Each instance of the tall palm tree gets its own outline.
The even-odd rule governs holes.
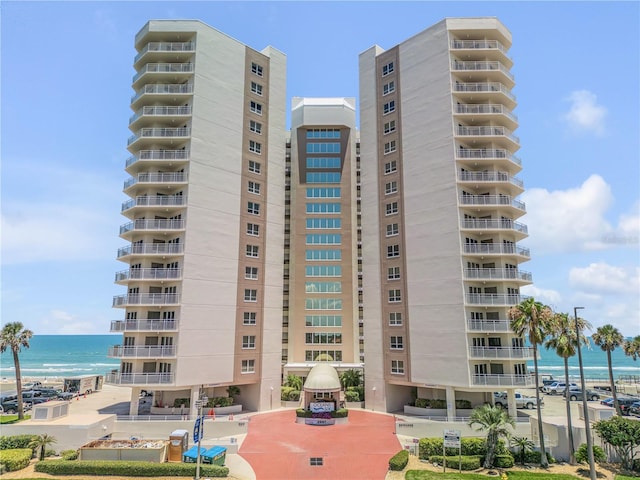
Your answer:
[[[542,344],[548,334],[553,313],[550,308],[537,301],[532,297],[530,297],[508,310],[508,317],[510,321],[510,326],[514,333],[521,337],[527,337],[533,349],[535,380],[535,388],[537,415],[538,430],[541,453],[541,465],[544,469],[548,467],[548,461],[546,455],[541,410],[539,383],[538,362],[538,345]]]
[[[598,328],[592,336],[594,343],[607,353],[609,377],[614,404],[615,409],[618,415],[622,416],[621,408],[618,401],[612,369],[612,357],[611,352],[615,350],[618,347],[623,345],[624,339],[620,331],[611,324],[608,324]]]
[[[34,450],[38,450],[39,454],[39,460],[44,460],[46,452],[46,447],[57,442],[57,440],[52,436],[45,433],[37,436],[30,442],[29,447]]]
[[[357,387],[361,385],[362,381],[362,376],[360,371],[355,369],[351,369],[343,372],[340,377],[342,384],[345,389],[349,387]]]
[[[478,425],[477,431],[484,431],[487,433],[486,442],[486,454],[484,464],[484,468],[492,468],[495,458],[498,442],[501,437],[509,437],[512,431],[508,427],[515,428],[515,420],[501,407],[486,404],[475,408],[472,412],[469,418],[468,425],[472,427]]]
[[[298,391],[302,390],[303,382],[302,383],[302,378],[294,374],[288,374],[285,380],[285,386],[287,386],[293,388]]]
[[[22,347],[29,348],[29,341],[33,335],[32,331],[24,328],[22,322],[12,322],[4,325],[0,333],[0,353],[4,353],[8,348],[12,352],[14,364],[16,381],[18,408],[18,419],[23,419],[24,415],[22,395],[22,383],[19,357],[19,353]]]
[[[551,336],[544,344],[547,349],[551,348],[555,349],[557,354],[564,359],[565,384],[569,389],[569,374],[568,359],[576,354],[576,350],[578,343],[576,338],[575,321],[566,313],[554,313],[551,323]],[[576,465],[575,448],[572,426],[570,396],[568,392],[565,396],[566,410],[567,416],[570,457],[569,461],[571,465]],[[578,324],[580,332],[584,332],[585,329],[591,329],[592,327],[585,319],[578,318]],[[580,343],[589,344],[588,340],[584,334],[581,334]]]
[[[625,355],[630,356],[635,362],[639,356],[640,358],[640,335],[630,340],[625,340],[623,344],[623,348]]]

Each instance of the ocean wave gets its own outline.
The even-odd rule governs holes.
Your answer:
[[[91,368],[53,368],[21,368],[21,374],[38,373],[49,373],[72,372],[92,372],[95,370]],[[5,368],[1,368],[0,373],[5,374],[9,372],[14,373],[14,369]]]
[[[119,367],[120,364],[116,363],[90,363],[89,365],[92,367]]]
[[[539,371],[546,370],[563,371],[565,366],[549,366],[539,365]],[[640,372],[640,367],[619,367],[613,366],[612,369],[614,371],[631,371]],[[586,370],[598,370],[607,371],[609,367],[605,366],[584,366],[583,369]],[[571,372],[571,370],[579,370],[579,366],[569,366],[568,368]],[[530,366],[531,370],[533,370],[533,366]]]
[[[77,363],[43,363],[42,366],[47,367],[65,367],[69,366],[80,365]]]

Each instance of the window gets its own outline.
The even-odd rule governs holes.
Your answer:
[[[261,164],[258,162],[250,160],[249,163],[249,168],[248,166],[249,172],[259,174],[261,173]]]
[[[244,301],[249,302],[257,302],[257,290],[255,289],[245,289],[244,292]]]
[[[250,120],[249,124],[249,128],[251,132],[253,132],[257,134],[261,134],[262,128],[262,124],[253,120]]]
[[[252,63],[251,66],[251,72],[256,75],[260,77],[264,76],[263,75],[263,68],[262,66],[257,64],[258,63]]]
[[[385,115],[391,113],[395,111],[395,102],[396,101],[392,100],[388,102],[383,104],[383,114]]]
[[[256,325],[257,313],[255,312],[244,312],[243,317],[243,325]]]
[[[250,104],[250,111],[259,115],[262,115],[262,104],[258,103],[254,101],[251,101]]]
[[[309,245],[315,244],[324,245],[337,245],[341,244],[341,234],[306,234],[306,244]]]
[[[246,256],[256,258],[258,258],[259,254],[259,246],[255,245],[247,245],[246,248]]]
[[[306,229],[341,229],[341,218],[328,218],[316,217],[314,218],[306,218]]]
[[[261,187],[260,183],[249,181],[248,184],[248,192],[251,193],[259,195],[260,193],[260,187]]]
[[[256,154],[261,154],[261,143],[257,142],[253,140],[250,140],[249,143],[249,151]]]
[[[262,94],[263,86],[257,83],[252,81],[251,84],[251,92],[258,95],[262,96]]]
[[[308,129],[306,132],[306,138],[340,138],[341,133],[339,129],[324,129]]]
[[[338,350],[305,350],[305,361],[318,361],[318,358],[326,360],[333,361],[342,362],[342,351]]]
[[[388,134],[394,132],[396,129],[396,122],[397,121],[393,120],[389,122],[386,122],[384,125],[384,134]]]
[[[343,303],[342,299],[336,298],[305,298],[305,310],[341,310]]]
[[[341,188],[329,188],[315,187],[313,188],[306,188],[306,198],[340,198],[341,194]]]
[[[385,76],[391,74],[394,70],[394,62],[390,62],[388,63],[382,67],[382,76]]]
[[[342,333],[305,333],[305,344],[342,344]]]
[[[341,176],[341,172],[306,172],[306,183],[340,183]]]
[[[403,337],[401,336],[391,336],[390,339],[390,348],[396,350],[403,349]]]
[[[385,194],[387,195],[395,193],[398,191],[397,186],[397,181],[391,181],[393,182],[386,183],[385,186]]]
[[[307,168],[311,169],[316,168],[341,168],[341,161],[340,157],[306,157],[306,164]]]
[[[252,202],[248,202],[248,206],[247,210],[249,214],[255,215],[259,215],[260,213],[260,204],[258,203]]]
[[[385,163],[384,167],[385,171],[385,174],[389,174],[397,171],[397,162],[398,161],[395,160]]]
[[[394,223],[386,225],[386,237],[395,236],[399,234],[399,227],[398,223]]]
[[[400,312],[390,312],[389,315],[389,325],[392,326],[400,326],[403,324],[402,319],[402,313]]]
[[[327,142],[317,143],[313,142],[309,142],[306,146],[306,153],[340,153],[340,143]]]
[[[259,225],[251,223],[247,223],[247,234],[253,236],[259,236]]]
[[[327,265],[316,265],[312,266],[305,266],[305,277],[341,277],[342,268],[341,266]]]
[[[398,202],[392,202],[385,205],[386,211],[386,215],[398,214]]]
[[[241,373],[255,373],[255,360],[251,359],[249,360],[242,360],[241,365]]]
[[[249,279],[256,280],[258,279],[258,267],[245,267],[245,279]]]
[[[404,361],[400,360],[392,360],[391,363],[391,373],[394,374],[404,374]]]
[[[342,326],[342,315],[306,315],[305,318],[305,326],[310,327],[338,327]]]
[[[255,342],[256,336],[254,335],[246,335],[242,337],[242,348],[245,349],[254,349],[255,347]]]
[[[401,302],[401,290],[399,289],[393,289],[388,291],[388,299],[389,303],[394,303]]]
[[[387,248],[387,258],[393,258],[398,257],[400,256],[400,252],[399,245],[395,244],[397,245],[388,245]]]
[[[327,213],[341,213],[341,203],[306,203],[306,213],[310,214]]]
[[[383,85],[383,96],[386,95],[387,95],[395,91],[395,83],[394,81],[390,81],[390,82]]]
[[[315,282],[305,282],[305,293],[342,293],[342,282],[325,282],[317,281]]]
[[[323,457],[310,457],[309,463],[310,461],[310,466],[323,466]]]
[[[305,250],[305,260],[310,261],[333,261],[342,259],[341,250],[333,249],[326,250]]]
[[[396,280],[401,278],[400,272],[400,268],[401,267],[398,266],[394,267],[389,267],[388,270],[388,274],[387,278],[390,280]]]
[[[394,140],[387,142],[384,145],[384,153],[385,155],[396,151],[396,141]]]

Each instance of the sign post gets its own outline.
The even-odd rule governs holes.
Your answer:
[[[446,448],[458,448],[459,452],[459,470],[461,473],[461,431],[457,430],[444,430],[443,447],[443,472],[446,473]]]

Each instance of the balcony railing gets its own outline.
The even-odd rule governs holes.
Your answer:
[[[509,321],[503,320],[489,320],[467,319],[467,326],[470,331],[495,332],[512,332]]]
[[[507,279],[527,281],[532,281],[532,276],[530,272],[523,271],[513,268],[478,268],[476,269],[464,269],[464,275],[465,279],[478,280],[500,280]]]
[[[142,56],[148,52],[195,52],[195,42],[150,42],[144,46],[134,59],[134,63],[138,61]]]
[[[130,145],[136,141],[142,138],[151,138],[156,137],[163,138],[184,137],[188,137],[190,134],[190,128],[186,127],[180,127],[178,128],[145,128],[141,129],[133,135],[128,139],[128,145]]]
[[[185,228],[185,221],[182,219],[137,219],[132,222],[126,223],[120,227],[120,234],[123,234],[133,230],[180,230]]]
[[[134,320],[115,320],[111,322],[110,331],[113,332],[138,331],[153,331],[157,332],[162,331],[175,331],[178,326],[178,319],[136,319]]]
[[[476,243],[472,244],[465,244],[462,251],[466,254],[491,255],[518,255],[526,257],[530,257],[530,250],[516,245],[517,244],[503,243]]]
[[[458,174],[458,180],[462,182],[476,182],[481,183],[504,182],[509,182],[523,189],[523,182],[519,179],[510,175],[506,172],[494,171],[482,171],[478,172],[470,171],[460,171]]]
[[[129,118],[129,123],[132,123],[139,118],[143,116],[186,116],[191,115],[192,111],[191,106],[145,106],[137,111],[137,112]]]
[[[499,82],[456,82],[453,88],[455,92],[477,92],[498,93],[502,93],[514,101],[516,97],[507,86]]]
[[[183,253],[183,244],[179,243],[144,243],[140,244],[138,243],[118,249],[117,256],[118,258],[134,254],[139,255],[174,255]]]
[[[155,207],[156,206],[186,206],[186,197],[183,195],[160,195],[158,196],[138,196],[135,198],[127,201],[122,204],[121,211],[125,211],[134,207],[147,206]]]
[[[480,126],[476,127],[468,126],[458,126],[455,133],[459,136],[498,136],[505,137],[516,143],[520,142],[519,138],[506,128],[501,126]]]
[[[131,99],[131,103],[134,103],[140,96],[147,94],[182,94],[184,95],[193,93],[193,84],[147,84],[134,94]]]
[[[514,76],[505,65],[497,61],[464,61],[454,60],[452,63],[452,71],[499,71],[504,74],[510,79],[513,80]]]
[[[528,297],[523,295],[515,294],[477,294],[467,293],[465,296],[465,303],[471,305],[493,305],[497,306],[502,305],[516,305],[520,303]]]
[[[145,172],[137,174],[137,177],[130,178],[124,182],[124,190],[136,184],[144,184],[148,183],[152,184],[169,183],[184,183],[187,179],[187,174],[184,172]]]
[[[491,347],[483,346],[478,347],[472,346],[469,349],[469,356],[477,358],[502,359],[524,359],[533,358],[533,348],[529,347]]]
[[[190,154],[189,150],[140,150],[137,154],[128,158],[126,162],[126,168],[138,161],[145,160],[155,161],[158,160],[189,160]]]
[[[147,63],[133,76],[132,82],[134,83],[143,75],[147,73],[193,73],[194,69],[194,65],[191,63]]]
[[[521,160],[511,152],[505,149],[490,149],[484,148],[476,149],[460,148],[456,150],[456,159],[489,159],[493,160],[498,159],[507,159],[521,166]]]
[[[464,114],[485,115],[498,114],[506,116],[515,122],[517,122],[517,118],[511,111],[501,104],[455,104],[455,112],[458,114]]]
[[[180,300],[180,294],[176,293],[149,293],[147,294],[129,294],[114,296],[112,306],[117,307],[129,305],[155,305],[178,304]]]
[[[451,41],[451,49],[496,49],[506,54],[507,50],[501,42],[494,40],[459,40],[455,39]]]
[[[478,374],[472,376],[473,385],[500,386],[506,386],[504,387],[512,386],[527,387],[536,385],[534,375],[530,374]]]
[[[127,373],[111,372],[106,375],[105,380],[107,384],[123,385],[121,384],[130,385],[142,385],[165,384],[170,384],[174,383],[174,373]]]
[[[115,275],[115,282],[130,280],[162,280],[169,279],[174,280],[182,277],[182,268],[135,268],[118,272]]]
[[[514,230],[521,233],[527,234],[528,230],[527,226],[509,219],[461,219],[461,227],[465,229],[495,230]]]
[[[134,346],[128,346],[117,345],[109,347],[108,357],[120,358],[125,357],[156,358],[171,357],[175,357],[176,353],[176,348],[174,345]]]
[[[476,205],[499,206],[511,206],[524,211],[526,206],[524,202],[513,199],[508,195],[460,195],[459,200],[461,205]]]

